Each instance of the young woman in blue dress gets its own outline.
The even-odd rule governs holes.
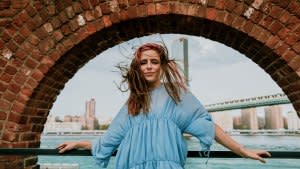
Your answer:
[[[183,169],[185,164],[187,153],[187,145],[182,133],[188,133],[199,139],[203,151],[209,151],[214,139],[215,140],[235,153],[245,158],[249,158],[266,163],[262,156],[270,156],[269,152],[262,150],[253,150],[247,149],[235,141],[221,129],[218,125],[214,124],[211,117],[200,102],[186,87],[184,78],[178,69],[174,60],[169,59],[167,50],[164,46],[154,43],[146,43],[138,48],[135,53],[134,57],[129,68],[120,67],[123,77],[123,83],[127,83],[130,94],[127,101],[115,117],[106,133],[99,139],[92,141],[75,141],[62,143],[58,147],[60,153],[73,149],[86,149],[91,150],[93,156],[100,167],[106,167],[113,152],[118,148],[115,164],[115,169]]]

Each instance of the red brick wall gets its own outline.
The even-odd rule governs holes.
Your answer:
[[[300,106],[300,2],[296,0],[186,0],[115,0],[108,1],[102,0],[82,0],[75,2],[68,0],[59,1],[43,0],[39,1],[21,0],[16,1],[2,0],[0,4],[0,128],[0,147],[39,147],[41,133],[48,114],[57,96],[63,88],[66,82],[73,77],[77,70],[95,56],[108,48],[138,36],[143,36],[153,33],[179,33],[205,37],[222,43],[239,51],[251,59],[267,72],[289,97],[299,114]],[[35,157],[0,157],[0,168],[35,168]]]

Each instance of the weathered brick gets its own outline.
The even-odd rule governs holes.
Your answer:
[[[224,21],[226,25],[231,25],[234,18],[234,15],[231,13],[226,13]]]
[[[78,2],[74,2],[72,5],[75,13],[77,14],[82,12],[81,4]]]
[[[0,100],[0,110],[6,111],[9,110],[10,106],[10,102],[4,100]]]
[[[66,23],[68,20],[68,18],[64,11],[63,11],[59,13],[59,19],[61,22],[62,23]]]
[[[129,0],[118,0],[119,8],[123,9],[128,7],[129,6],[128,1]]]
[[[43,26],[46,32],[51,33],[53,30],[52,24],[50,23],[45,23]]]
[[[19,142],[15,143],[16,142],[12,143],[12,148],[22,148],[27,147],[27,143],[25,142]],[[32,166],[31,165],[31,167],[32,167]]]
[[[44,74],[46,74],[51,67],[53,66],[54,62],[51,62],[47,63],[41,63],[38,68],[38,70],[39,70]]]
[[[39,64],[37,62],[30,58],[28,58],[25,63],[25,65],[29,68],[33,69]]]
[[[61,31],[59,30],[58,30],[54,32],[53,35],[53,36],[56,41],[57,42],[63,39],[64,36],[63,35]]]
[[[262,31],[258,37],[258,40],[263,43],[264,43],[268,40],[271,35],[271,33],[268,33],[270,32],[264,29],[260,30]]]
[[[8,87],[9,90],[14,93],[18,93],[20,90],[21,86],[19,84],[15,83],[11,82],[13,83],[10,83],[10,85]]]
[[[300,67],[300,56],[296,56],[289,62],[288,61],[288,65],[294,70],[297,71]]]
[[[104,16],[102,17],[103,21],[105,27],[109,27],[113,24],[112,23],[109,16]]]
[[[47,9],[47,13],[51,16],[55,15],[56,14],[56,10],[55,5],[49,5],[48,7],[47,5],[46,11]]]
[[[168,3],[157,3],[156,6],[156,10],[157,14],[168,14],[170,12]],[[135,7],[134,9],[136,10]]]
[[[216,9],[212,8],[207,8],[206,13],[206,18],[210,20],[215,20],[217,15]]]
[[[44,40],[38,45],[40,51],[45,54],[46,53],[55,46],[55,43],[53,39],[52,38],[48,38]]]
[[[276,54],[280,56],[282,55],[289,50],[289,46],[288,45],[284,43],[280,43],[280,45],[277,45],[275,51]]]
[[[31,87],[25,86],[22,88],[20,92],[23,96],[24,97],[20,97],[17,99],[21,101],[20,103],[22,103],[22,101],[26,101],[27,101],[32,94],[32,92],[33,92],[31,88],[35,88],[37,83],[35,80],[29,79],[28,82]]]
[[[69,22],[69,28],[72,30],[70,31],[74,31],[72,32],[76,31],[79,27],[77,20],[78,19],[74,19]]]
[[[38,70],[34,70],[36,71],[33,71],[31,76],[37,81],[39,82],[44,76],[43,73]]]
[[[13,76],[6,73],[2,73],[2,76],[1,74],[0,79],[1,81],[9,83],[11,80]]]
[[[147,7],[147,11],[146,9],[148,16],[153,15],[157,14],[156,13],[155,6],[155,4],[148,4]]]
[[[279,30],[283,28],[283,26],[280,22],[276,21],[273,21],[273,22],[268,29],[274,34],[276,34]]]
[[[69,25],[63,25],[61,28],[62,33],[65,35],[67,35],[71,34],[71,29],[70,31]]]
[[[93,21],[95,19],[94,12],[92,11],[86,11],[84,15],[87,21]]]
[[[298,2],[294,1],[291,1],[288,7],[288,10],[292,13],[299,17],[300,17],[300,13],[299,8],[300,10],[300,4],[298,0]]]
[[[25,38],[27,38],[31,33],[27,27],[26,25],[22,27],[19,31],[21,35]]]
[[[5,68],[4,72],[9,73],[7,74],[12,75],[16,74],[17,70],[15,67],[9,65],[8,64]]]
[[[18,46],[15,42],[15,41],[11,39],[6,45],[6,46],[9,50],[13,52],[17,51],[17,50],[19,47]]]
[[[28,96],[23,94],[24,90],[23,92],[24,88],[22,88],[21,91],[17,96],[16,101],[23,104],[27,104],[26,103],[29,99],[29,97]],[[28,89],[26,90],[31,90],[29,89]]]
[[[3,98],[8,101],[11,102],[13,102],[15,99],[16,98],[16,94],[9,92],[11,91],[7,91],[3,93]]]
[[[7,61],[1,58],[0,59],[0,67],[5,67],[3,66],[7,64]]]
[[[218,9],[224,9],[225,5],[225,0],[216,0],[216,5],[214,6]]]
[[[7,118],[7,114],[3,111],[0,111],[0,120],[5,120]]]
[[[48,35],[48,33],[45,29],[44,27],[42,27],[38,28],[35,32],[35,35],[41,40],[45,39]]]
[[[285,39],[288,35],[290,33],[290,29],[284,27],[284,28],[281,29],[277,34],[280,38],[281,39]]]
[[[40,53],[39,49],[36,49],[36,48],[32,50],[31,57],[36,60],[38,61],[41,60],[42,56],[41,51]]]
[[[116,23],[120,22],[120,17],[119,13],[113,12],[115,13],[112,13],[110,14],[110,18],[112,23]],[[98,31],[99,29],[99,27],[97,26],[99,26],[96,20],[95,24]],[[102,22],[102,20],[97,20],[100,21]]]
[[[298,55],[293,51],[289,50],[287,52],[282,55],[283,60],[287,61],[285,62],[289,62],[296,56]]]
[[[105,3],[101,3],[100,5],[102,13],[102,14],[106,15],[104,14],[110,14],[112,12],[111,9],[109,2],[103,2]]]
[[[56,29],[61,26],[61,22],[59,18],[57,17],[52,17],[52,20],[50,22],[52,25],[54,29]]]
[[[19,72],[15,75],[14,79],[16,83],[20,85],[24,84],[24,83],[27,79],[25,75],[21,72]]]
[[[18,34],[14,37],[14,41],[18,43],[20,45],[24,42],[25,38]]]
[[[33,133],[24,133],[23,135],[22,133],[20,140],[23,141],[28,141],[35,140],[35,135],[37,134]],[[36,159],[35,161],[37,161]]]
[[[54,50],[55,51],[51,51],[53,52],[49,54],[50,58],[55,61],[57,61],[60,57],[59,53],[58,52]]]
[[[128,15],[129,19],[132,19],[137,17],[137,11],[135,7],[129,7],[128,10]]]
[[[89,3],[89,1],[84,0],[80,0],[80,1],[82,5],[81,5],[84,10],[92,9],[91,8],[91,7]]]
[[[234,0],[226,0],[225,3],[225,9],[229,10],[227,11],[232,11],[236,6],[236,4]]]
[[[29,4],[29,0],[20,0],[16,1],[11,1],[11,7],[17,9],[21,9],[25,7]]]
[[[11,142],[15,142],[18,141],[19,137],[19,134],[18,133],[10,132],[6,130],[6,131],[3,132],[2,140]],[[11,112],[10,115],[12,114]]]
[[[75,13],[72,7],[70,6],[65,9],[67,17],[70,19],[74,17],[75,15]]]
[[[289,12],[285,11],[284,11],[280,17],[279,19],[282,23],[286,23],[290,18],[291,16]]]
[[[140,17],[145,17],[147,14],[146,5],[141,5],[137,7],[137,16]]]
[[[11,110],[14,112],[18,113],[22,113],[25,107],[25,105],[23,104],[18,103],[14,103]]]
[[[295,25],[296,26],[300,23],[300,19],[299,19],[295,16],[294,16],[290,17],[290,18],[287,22],[286,24],[285,22],[285,26],[292,30],[295,29]]]
[[[96,28],[95,24],[92,23],[88,23],[86,29],[87,27],[87,32],[90,34],[92,34],[96,32]]]
[[[290,45],[294,45],[299,39],[299,37],[293,34],[294,35],[288,35],[285,39],[284,41],[288,44]]]
[[[270,26],[274,19],[270,16],[266,16],[262,19],[261,19],[259,23],[262,27],[267,28]]]
[[[3,31],[1,37],[2,40],[6,42],[7,42],[12,38],[7,31]]]
[[[295,43],[292,48],[298,53],[300,53],[300,42],[296,43]]]
[[[272,36],[266,41],[266,45],[270,48],[273,49],[279,41],[280,39],[276,36]]]
[[[69,39],[67,39],[62,42],[66,50],[70,50],[74,45],[74,43]]]
[[[25,8],[27,9],[25,9],[29,16],[33,17],[33,16],[37,13],[34,7],[30,5],[29,5]]]

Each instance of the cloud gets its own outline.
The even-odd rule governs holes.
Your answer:
[[[112,71],[117,70],[114,66],[123,61],[130,61],[124,56],[129,55],[132,46],[137,46],[145,42],[164,41],[171,53],[172,48],[171,45],[173,41],[179,38],[184,37],[188,38],[189,44],[190,82],[192,92],[205,104],[214,103],[227,100],[273,94],[283,92],[266,72],[245,56],[234,50],[222,44],[199,37],[175,34],[160,35],[156,34],[152,36],[136,38],[107,50],[103,52],[93,59],[77,72],[74,76],[65,86],[58,97],[50,113],[56,115],[75,114],[79,115],[84,113],[85,109],[85,101],[95,97],[96,103],[96,109],[98,117],[107,118],[116,114],[121,106],[124,104],[127,98],[127,94],[121,93],[114,84],[114,81],[120,82],[120,74]]]

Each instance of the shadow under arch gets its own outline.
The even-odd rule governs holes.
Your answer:
[[[54,102],[68,80],[72,78],[79,69],[101,52],[122,42],[138,37],[148,35],[154,33],[177,33],[204,37],[224,44],[244,54],[256,63],[269,74],[288,96],[292,103],[298,103],[300,99],[300,88],[297,88],[298,93],[293,90],[296,87],[291,87],[291,83],[297,85],[300,79],[296,72],[291,68],[287,64],[283,59],[262,43],[246,34],[234,28],[228,26],[222,23],[200,18],[188,16],[171,14],[167,15],[152,16],[144,18],[134,19],[116,24],[95,33],[84,40],[75,46],[59,59],[43,78],[35,89],[32,95],[28,101],[24,111],[25,114],[29,114],[33,116],[29,119],[29,123],[33,123],[32,132],[38,133],[42,132],[49,112]],[[28,146],[33,147],[39,146],[39,142]],[[300,108],[294,105],[295,108],[299,110]]]

